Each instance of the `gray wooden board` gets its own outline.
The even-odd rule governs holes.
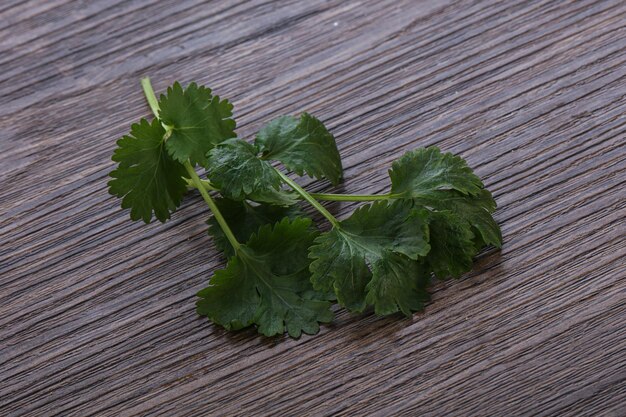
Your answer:
[[[0,416],[252,415],[626,415],[626,268],[625,264],[626,80],[626,3],[622,1],[437,1],[393,0],[371,1],[133,1],[3,0],[0,11]],[[338,308],[336,320],[314,337],[267,339],[250,330],[230,334],[194,314],[195,293],[206,284],[212,272],[224,264],[206,234],[207,209],[197,194],[191,194],[169,223],[133,224],[106,187],[115,140],[127,132],[131,123],[149,115],[138,81],[148,74],[159,92],[175,81],[204,83],[234,102],[239,135],[250,138],[263,123],[280,114],[314,113],[334,131],[346,168],[345,182],[334,192],[384,192],[388,187],[387,168],[406,150],[433,144],[464,157],[492,190],[499,205],[495,216],[504,231],[504,249],[481,253],[472,272],[458,280],[433,285],[433,303],[412,318],[351,315]],[[302,179],[301,183],[313,191],[334,191],[327,183]],[[328,204],[331,212],[344,217],[355,205]]]

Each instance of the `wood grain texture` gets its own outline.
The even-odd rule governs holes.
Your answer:
[[[626,3],[622,0],[539,1],[417,0],[237,1],[201,2],[196,0],[2,1],[0,9],[0,416],[388,415],[507,415],[626,416],[626,198]],[[308,111],[323,119],[335,134],[346,166],[345,192],[381,192],[389,187],[385,170],[406,150],[432,144],[465,157],[495,195],[504,239],[503,250],[483,252],[471,273],[458,280],[435,284],[432,304],[414,318],[354,316],[338,309],[336,320],[314,337],[265,339],[251,330],[229,334],[194,314],[195,293],[223,263],[205,233],[206,209],[197,195],[191,194],[168,224],[133,224],[106,187],[114,141],[127,132],[131,123],[149,114],[138,80],[149,74],[158,92],[175,80],[203,82],[234,102],[240,136],[248,137],[273,116]],[[326,183],[301,180],[311,190],[333,190]],[[341,217],[355,206],[328,204]]]

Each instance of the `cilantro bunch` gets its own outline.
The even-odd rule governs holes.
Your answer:
[[[210,209],[208,232],[228,260],[226,267],[215,272],[206,288],[198,293],[197,312],[231,331],[254,325],[260,333],[270,336],[286,332],[292,337],[319,332],[319,324],[332,321],[331,305],[334,301],[352,312],[361,312],[370,307],[380,316],[400,312],[409,315],[422,309],[429,298],[427,287],[432,276],[441,279],[460,276],[471,269],[474,256],[485,246],[501,247],[501,233],[492,215],[497,205],[481,181],[461,158],[432,147],[409,151],[394,162],[389,173],[391,188],[389,193],[378,195],[324,194],[309,193],[276,166],[277,161],[287,172],[340,183],[343,171],[340,156],[333,136],[317,118],[305,113],[299,117],[283,116],[271,121],[249,142],[236,137],[232,104],[216,95],[208,88],[191,83],[185,89],[177,82],[157,99],[147,78],[142,80],[143,89],[155,117],[152,121],[142,119],[131,127],[130,133],[119,140],[112,159],[119,164],[111,173],[110,193],[122,199],[122,208],[130,209],[130,218],[148,223],[154,217],[164,223],[178,207],[189,189],[197,189]],[[366,202],[344,220],[339,220],[320,204],[321,200]],[[314,223],[298,206],[302,200],[320,212],[331,225],[328,231],[320,233]],[[203,168],[207,179],[201,179],[195,168]]]

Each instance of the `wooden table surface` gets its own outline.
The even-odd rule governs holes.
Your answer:
[[[541,1],[363,0],[268,1],[122,0],[3,0],[0,4],[0,416],[153,416],[490,415],[626,416],[626,198],[626,3],[622,0]],[[336,321],[314,337],[265,339],[252,329],[230,334],[195,315],[195,294],[223,263],[206,233],[207,208],[193,192],[169,223],[135,224],[107,191],[107,175],[114,165],[110,159],[116,139],[128,132],[130,124],[150,114],[139,85],[140,77],[150,75],[158,92],[176,80],[206,84],[234,102],[240,137],[249,137],[265,122],[278,115],[309,111],[323,120],[335,134],[346,168],[344,192],[383,192],[388,188],[387,169],[404,151],[430,144],[463,156],[493,191],[499,207],[495,215],[503,230],[504,248],[482,253],[472,272],[460,279],[433,285],[433,303],[411,318],[352,315],[338,308]],[[331,203],[329,209],[341,217],[355,207]],[[312,190],[333,190],[325,182],[300,181]]]

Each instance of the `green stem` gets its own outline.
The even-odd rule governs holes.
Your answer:
[[[304,199],[308,202],[322,214],[325,218],[329,220],[334,227],[339,227],[339,221],[329,212],[314,198],[305,190],[287,176],[280,171],[276,170],[283,180],[295,191]]]
[[[158,101],[151,84],[149,77],[141,78],[141,85],[149,105],[154,115],[158,118],[159,117],[159,113],[160,107],[159,109]]]
[[[198,190],[209,207],[228,240],[236,252],[239,252],[241,246],[219,210],[213,199],[211,198],[202,182],[189,161],[185,161],[184,165],[194,185]]]

